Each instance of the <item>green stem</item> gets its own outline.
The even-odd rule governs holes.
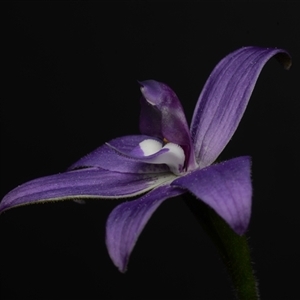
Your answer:
[[[200,201],[195,201],[195,197],[190,197],[187,193],[184,197],[186,203],[202,226],[211,238],[216,246],[230,276],[236,293],[237,299],[242,300],[258,300],[259,298],[257,283],[254,276],[250,257],[250,253],[246,237],[237,235],[222,218],[217,215],[212,209]]]

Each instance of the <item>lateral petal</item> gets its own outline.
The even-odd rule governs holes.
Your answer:
[[[233,159],[201,169],[196,170],[186,175],[175,180],[170,184],[173,186],[178,186],[187,189],[199,199],[215,210],[215,212],[221,216],[237,234],[242,235],[246,230],[249,223],[251,212],[251,206],[252,190],[250,174],[251,162],[250,157],[245,156]]]
[[[130,153],[134,149],[143,141],[147,139],[152,139],[154,138],[144,135],[132,135],[130,136],[125,136],[114,139],[108,142],[109,146],[105,144],[83,157],[72,165],[70,166],[68,170],[72,170],[80,168],[93,167],[99,167],[106,170],[123,173],[162,173],[170,171],[166,165],[155,165],[135,160],[127,156],[121,155],[121,153]],[[119,149],[116,151],[112,148]]]
[[[0,212],[16,206],[38,203],[49,201],[68,200],[91,198],[120,198],[136,196],[150,190],[159,185],[174,178],[174,176],[166,173],[154,174],[125,174],[104,170],[97,168],[87,168],[44,177],[30,181],[21,185],[10,192],[3,198],[0,204]]]
[[[186,192],[182,189],[165,185],[158,187],[136,200],[122,203],[112,211],[108,218],[106,226],[106,243],[109,254],[112,260],[121,272],[125,272],[127,267],[128,261],[131,253],[135,245],[140,234],[150,218],[155,211],[164,200],[177,196]]]
[[[201,93],[196,106],[192,120],[191,127],[191,135],[194,143],[196,159],[201,168],[205,167],[213,163],[227,144],[235,131],[243,115],[253,90],[258,77],[263,67],[268,60],[275,55],[284,65],[287,70],[291,66],[291,60],[289,55],[285,50],[273,48],[245,47],[230,54],[221,60],[209,77]]]

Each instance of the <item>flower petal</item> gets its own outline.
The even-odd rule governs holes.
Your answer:
[[[230,226],[235,232],[241,235],[246,231],[250,219],[251,211],[251,205],[252,189],[250,175],[251,162],[250,157],[240,157],[207,167],[207,168],[197,170],[177,179],[171,183],[171,185],[186,188],[198,198],[216,211]]]
[[[117,138],[112,140],[107,143],[113,147],[108,146],[107,144],[101,146],[95,150],[85,156],[71,166],[68,170],[72,170],[80,168],[89,167],[99,167],[106,170],[123,173],[157,173],[168,172],[169,168],[164,165],[155,165],[134,160],[119,153],[112,149],[112,147],[117,149],[120,152],[126,153],[130,153],[134,149],[143,141],[150,138],[149,136],[141,135],[133,135],[131,136],[126,136]]]
[[[141,91],[144,97],[141,100],[140,130],[142,134],[144,134],[155,137],[180,145],[184,150],[187,161],[187,167],[195,168],[196,164],[194,160],[194,149],[191,140],[189,128],[185,117],[183,109],[177,96],[172,89],[165,84],[153,80],[141,81]]]
[[[125,272],[126,270],[129,258],[132,251],[141,232],[154,212],[163,201],[167,199],[184,193],[185,191],[179,188],[173,187],[169,185],[164,185],[157,188],[138,199],[133,201],[123,203],[116,207],[111,213],[108,218],[106,226],[106,243],[110,257],[121,272]]]
[[[220,61],[211,74],[204,87],[198,100],[191,123],[191,134],[194,144],[196,157],[200,167],[204,167],[213,163],[227,144],[235,131],[245,110],[250,97],[262,68],[269,59],[275,55],[283,62],[287,70],[291,64],[290,58],[286,50],[268,48],[246,47],[238,50],[230,54]]]
[[[156,174],[125,174],[103,170],[98,168],[87,168],[39,178],[28,182],[16,188],[7,194],[2,200],[0,204],[0,212],[9,208],[22,205],[48,201],[64,200],[71,199],[69,200],[88,198],[120,198],[129,197],[141,194],[165,182],[173,179],[174,175],[164,173]]]
[[[167,165],[174,174],[179,175],[183,170],[185,159],[185,155],[183,149],[179,145],[172,143],[167,143],[164,147],[161,142],[151,139],[147,139],[143,141],[135,148],[129,153],[122,152],[118,149],[114,147],[107,143],[107,145],[123,156],[134,160],[151,164],[163,164]]]

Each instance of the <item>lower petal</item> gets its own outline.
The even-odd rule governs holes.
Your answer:
[[[28,182],[16,188],[7,194],[2,200],[0,204],[0,212],[13,207],[23,205],[50,201],[82,199],[87,198],[121,198],[135,196],[143,193],[165,182],[173,179],[174,175],[162,173],[156,174],[125,174],[103,170],[98,168],[87,168],[44,177],[39,178]]]
[[[249,223],[251,212],[251,208],[252,188],[250,174],[251,162],[250,157],[240,157],[217,164],[212,165],[203,169],[199,169],[188,174],[173,181],[171,185],[185,188],[213,209],[224,219],[237,234],[243,234],[246,230]]]
[[[129,258],[139,236],[145,226],[152,215],[161,203],[165,200],[179,195],[185,192],[183,189],[178,188],[168,185],[164,185],[157,188],[138,199],[133,201],[123,203],[115,208],[111,213],[108,218],[106,226],[106,243],[111,259],[121,272],[125,272],[126,270]]]

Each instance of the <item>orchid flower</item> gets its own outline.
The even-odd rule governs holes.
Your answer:
[[[66,172],[36,179],[19,186],[7,194],[0,204],[0,212],[17,206],[48,201],[86,199],[117,199],[142,195],[136,200],[124,202],[116,207],[108,217],[106,228],[106,243],[110,257],[121,272],[125,272],[129,258],[139,236],[149,219],[162,202],[170,198],[186,193],[190,193],[195,196],[195,201],[201,201],[214,210],[237,234],[242,235],[247,229],[250,220],[252,191],[251,180],[251,157],[244,156],[217,163],[216,160],[233,135],[243,115],[261,69],[272,56],[279,58],[288,70],[290,63],[289,56],[285,50],[253,47],[244,47],[230,54],[220,61],[209,77],[197,102],[191,124],[189,128],[180,102],[173,90],[165,84],[152,80],[140,81],[142,95],[141,102],[140,129],[141,135],[132,135],[113,139],[73,164]]]

